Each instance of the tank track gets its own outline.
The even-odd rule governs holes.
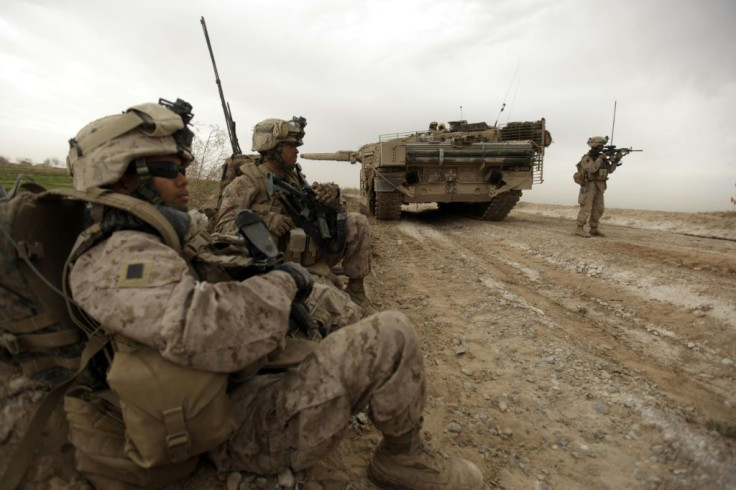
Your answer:
[[[504,219],[514,207],[521,197],[523,192],[520,190],[510,190],[499,195],[493,198],[479,217],[484,220],[495,221],[500,221]]]
[[[438,203],[438,207],[451,213],[458,214],[484,220],[493,221],[501,221],[507,216],[519,200],[522,194],[522,190],[511,190],[494,197],[489,203],[462,203],[458,202],[442,203]]]
[[[375,207],[374,211],[375,217],[379,220],[396,220],[400,219],[401,211],[401,206],[403,199],[401,192],[375,192]]]

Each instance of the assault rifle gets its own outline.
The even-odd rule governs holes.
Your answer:
[[[607,145],[603,147],[602,153],[606,154],[608,158],[612,158],[617,154],[615,153],[621,152],[622,157],[626,155],[631,152],[643,152],[643,150],[634,149],[630,148],[619,148],[615,145]],[[616,164],[617,166],[621,166],[622,162],[619,160]]]
[[[283,262],[283,254],[278,249],[264,222],[256,213],[249,209],[243,209],[236,214],[235,223],[240,234],[244,238],[253,262],[249,267],[248,276],[267,273]],[[306,333],[311,338],[315,332],[319,332],[319,325],[311,315],[305,301],[294,301],[291,306],[290,319],[291,330],[300,330]]]
[[[346,240],[346,231],[347,213],[320,202],[315,191],[307,182],[300,165],[296,164],[295,171],[300,188],[296,188],[282,177],[271,173],[267,173],[267,189],[269,197],[278,196],[297,226],[303,229],[311,237],[315,239],[320,247],[324,252],[332,254],[341,252],[344,248]]]

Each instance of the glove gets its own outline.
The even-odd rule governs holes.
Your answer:
[[[317,200],[322,203],[326,204],[330,204],[338,199],[340,194],[339,186],[333,183],[321,184],[316,182],[311,185],[317,196]]]
[[[297,292],[293,302],[303,302],[311,294],[314,283],[314,279],[310,273],[303,267],[299,264],[292,262],[287,262],[278,265],[273,269],[288,273],[296,283]]]
[[[295,226],[291,218],[285,215],[277,213],[269,213],[264,217],[264,221],[269,231],[277,238],[285,234]]]

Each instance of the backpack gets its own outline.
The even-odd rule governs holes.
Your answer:
[[[26,375],[46,380],[54,387],[37,408],[14,454],[8,459],[0,488],[15,488],[31,461],[34,447],[39,444],[46,419],[62,399],[70,428],[70,439],[76,449],[77,468],[80,472],[105,476],[139,485],[163,486],[186,476],[194,470],[198,454],[222,443],[235,428],[226,391],[227,375],[204,372],[200,377],[212,376],[197,383],[182,383],[189,375],[185,368],[171,366],[168,370],[177,381],[169,383],[175,387],[174,407],[163,407],[165,417],[147,415],[124,399],[138,400],[135,393],[128,397],[122,388],[119,396],[98,396],[78,386],[70,390],[92,357],[109,344],[109,338],[99,330],[96,323],[77,308],[66,289],[66,273],[72,251],[83,250],[85,245],[93,245],[97,226],[85,227],[87,204],[100,204],[126,210],[158,230],[165,243],[181,254],[181,244],[172,226],[153,206],[130,197],[98,189],[82,192],[65,189],[47,190],[32,182],[20,184],[20,179],[9,194],[0,201],[0,343]],[[136,371],[130,365],[143,358],[149,365],[167,363],[154,350],[140,349],[141,354],[131,353],[114,359],[113,364],[128,361],[121,370],[137,374],[144,366]],[[121,388],[130,381],[123,376],[115,381]],[[193,420],[197,417],[212,422],[207,424]],[[142,389],[161,391],[158,385]],[[144,434],[131,440],[131,434]],[[212,424],[219,425],[219,430],[212,430]],[[155,397],[144,395],[147,401]]]
[[[73,374],[78,369],[81,354],[86,336],[70,318],[62,289],[62,277],[65,261],[77,237],[82,230],[85,203],[78,200],[61,199],[60,195],[44,194],[45,189],[34,183],[17,184],[4,199],[0,199],[0,311],[0,347],[4,347],[26,375],[56,385]]]

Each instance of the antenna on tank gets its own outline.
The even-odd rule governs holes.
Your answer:
[[[463,109],[461,104],[460,107],[460,120],[463,120]]]
[[[493,127],[497,127],[499,118],[501,114],[504,110],[506,106],[506,101],[508,98],[509,93],[517,76],[520,64],[520,57],[517,62],[517,66],[514,74],[508,88],[501,107],[498,114],[495,122]]]

